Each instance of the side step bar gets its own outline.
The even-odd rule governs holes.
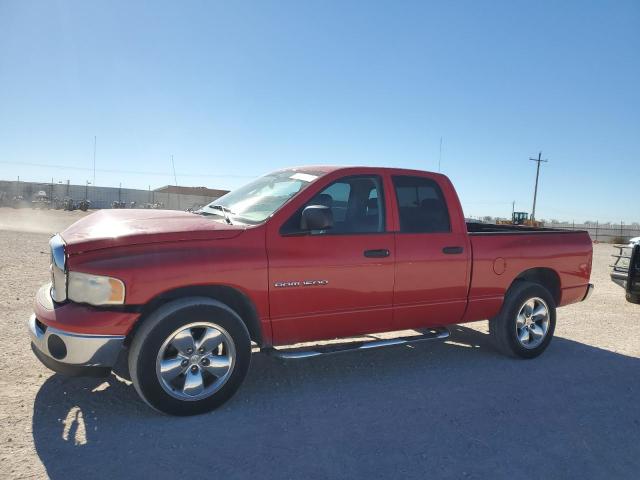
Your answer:
[[[444,340],[450,336],[449,330],[445,328],[420,329],[421,335],[368,341],[362,341],[338,344],[320,345],[312,349],[280,349],[273,347],[262,349],[262,352],[280,359],[301,359],[315,357],[323,355],[347,352],[361,350],[366,350],[398,345],[409,344],[431,340]]]

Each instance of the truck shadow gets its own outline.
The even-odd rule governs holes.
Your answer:
[[[557,337],[544,355],[533,362],[500,357],[491,347],[486,334],[456,326],[448,343],[431,343],[285,362],[257,353],[244,386],[232,400],[216,412],[198,417],[174,418],[157,414],[139,400],[133,387],[112,377],[106,380],[72,379],[53,374],[36,395],[33,416],[33,433],[36,451],[51,478],[177,478],[198,476],[237,478],[255,476],[284,478],[423,477],[542,478],[592,477],[636,478],[640,462],[640,360]]]

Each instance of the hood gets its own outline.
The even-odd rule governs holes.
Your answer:
[[[97,211],[79,220],[60,233],[66,244],[66,250],[70,254],[99,249],[120,246],[192,240],[207,240],[227,238],[232,238],[240,234],[247,227],[238,225],[231,225],[192,213],[186,212],[166,210],[137,209],[109,209]]]

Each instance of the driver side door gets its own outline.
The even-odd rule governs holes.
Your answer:
[[[344,337],[389,330],[392,324],[392,311],[395,255],[394,234],[387,231],[383,179],[376,175],[356,175],[341,178],[331,183],[291,216],[279,229],[271,230],[267,235],[267,251],[269,266],[269,301],[274,343],[279,345],[314,340]],[[333,228],[318,232],[300,232],[301,212],[305,206],[318,204],[330,207],[334,220]]]

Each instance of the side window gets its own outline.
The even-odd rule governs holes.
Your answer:
[[[393,176],[393,182],[398,204],[401,232],[416,233],[433,233],[450,232],[450,222],[448,209],[441,190],[435,181],[424,177],[402,176]]]
[[[384,206],[381,178],[375,176],[349,176],[336,181],[317,194],[291,217],[281,228],[281,234],[290,234],[299,232],[301,214],[304,207],[311,205],[323,205],[331,208],[334,222],[333,228],[326,231],[328,235],[337,234],[377,233],[385,231]]]
[[[321,193],[314,198],[313,203],[327,206],[331,208],[333,214],[334,222],[346,222],[347,209],[352,186],[347,182],[339,181],[329,186]]]

